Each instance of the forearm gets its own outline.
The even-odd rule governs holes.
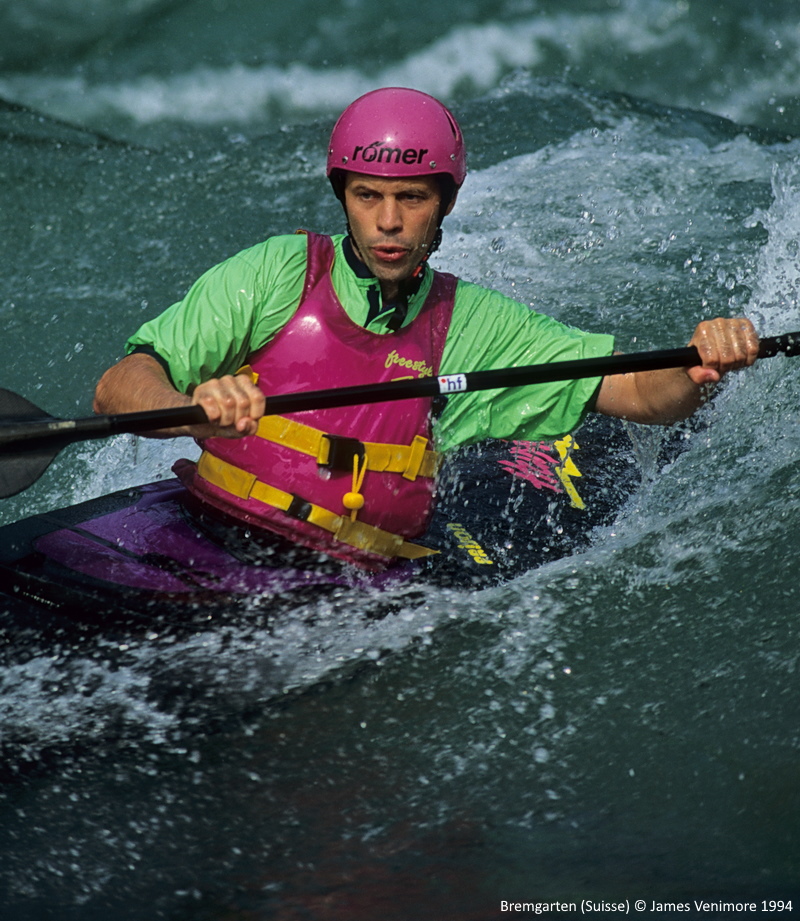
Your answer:
[[[94,401],[95,413],[114,414],[163,409],[191,404],[192,400],[188,395],[182,394],[173,387],[164,369],[156,359],[147,354],[137,353],[125,358],[107,370],[97,384]],[[182,427],[154,431],[147,436],[164,438],[195,434],[194,429]]]
[[[605,377],[602,382],[595,405],[596,410],[602,413],[640,423],[669,425],[689,417],[708,399],[715,385],[728,373],[751,365],[758,359],[759,339],[751,322],[745,318],[717,319],[698,324],[689,345],[697,350],[700,364],[685,368],[678,368]]]
[[[713,391],[713,384],[696,384],[682,368],[655,371],[609,376],[603,380],[595,406],[596,410],[606,415],[644,424],[671,425],[689,417],[707,400]]]
[[[246,374],[213,378],[198,385],[190,396],[179,392],[174,388],[161,364],[151,356],[141,353],[135,353],[125,358],[104,373],[96,388],[94,407],[96,412],[110,414],[144,411],[190,405],[200,405],[205,412],[210,423],[166,429],[145,433],[150,437],[168,437],[189,436],[197,438],[218,437],[237,438],[257,433],[259,419],[263,416],[265,409],[265,396]]]

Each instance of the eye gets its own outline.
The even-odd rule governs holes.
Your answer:
[[[348,194],[356,199],[363,201],[367,201],[375,197],[374,191],[368,188],[357,186],[359,187],[354,187],[347,190],[347,194]]]

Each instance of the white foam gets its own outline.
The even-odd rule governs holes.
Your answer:
[[[191,438],[159,439],[144,438],[132,435],[120,435],[109,439],[99,444],[84,446],[75,459],[81,464],[81,473],[72,477],[70,481],[70,491],[65,495],[64,485],[60,483],[58,500],[61,505],[85,501],[111,492],[173,477],[171,466],[179,458],[196,459],[199,455],[199,447]]]
[[[767,149],[742,136],[713,147],[692,138],[666,139],[646,121],[621,116],[612,127],[575,133],[567,140],[470,173],[453,214],[448,219],[442,248],[435,258],[439,266],[469,280],[488,285],[569,323],[575,323],[577,305],[591,304],[593,310],[585,322],[617,332],[628,319],[644,338],[649,324],[657,334],[663,319],[651,311],[644,315],[633,299],[628,307],[629,316],[623,316],[619,305],[608,311],[608,293],[628,283],[635,268],[639,279],[668,271],[659,259],[642,264],[641,251],[656,248],[659,255],[683,244],[689,233],[701,246],[724,247],[728,241],[720,237],[719,206],[713,194],[719,183],[764,183],[777,159],[790,159],[792,152]],[[581,266],[581,294],[564,296],[564,268]],[[726,233],[736,239],[742,229],[728,226]],[[598,119],[612,122],[612,113],[598,113]],[[672,320],[682,322],[681,313],[671,309]],[[729,264],[732,257],[722,254],[721,265]]]
[[[800,167],[787,156],[789,163],[774,166],[772,174],[773,202],[767,210],[755,211],[750,220],[750,225],[761,224],[768,233],[768,240],[759,253],[758,264],[751,302],[751,312],[761,320],[763,331],[785,332],[795,330],[800,322]],[[785,149],[788,156],[797,145]]]
[[[34,657],[21,664],[4,666],[0,671],[0,741],[24,755],[34,756],[41,749],[76,740],[102,736],[107,729],[122,722],[129,728],[135,727],[157,742],[175,724],[174,718],[146,700],[150,677],[127,666],[111,667],[102,655],[92,658],[77,656],[66,657],[49,652]]]

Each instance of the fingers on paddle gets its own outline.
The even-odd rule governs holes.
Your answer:
[[[759,338],[751,321],[745,318],[717,318],[699,324],[690,343],[697,349],[703,365],[689,370],[689,374],[696,383],[714,382],[730,371],[739,369],[753,364],[759,356]]]
[[[221,428],[233,430],[240,434],[253,434],[257,426],[257,420],[264,414],[265,399],[261,390],[245,375],[227,375],[220,378],[210,380],[196,388],[193,398],[194,402],[202,406],[206,413],[210,422]]]

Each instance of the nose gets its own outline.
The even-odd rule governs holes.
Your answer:
[[[397,201],[393,196],[387,195],[382,199],[377,215],[377,219],[378,229],[384,233],[398,233],[402,228],[402,223],[401,210]]]

